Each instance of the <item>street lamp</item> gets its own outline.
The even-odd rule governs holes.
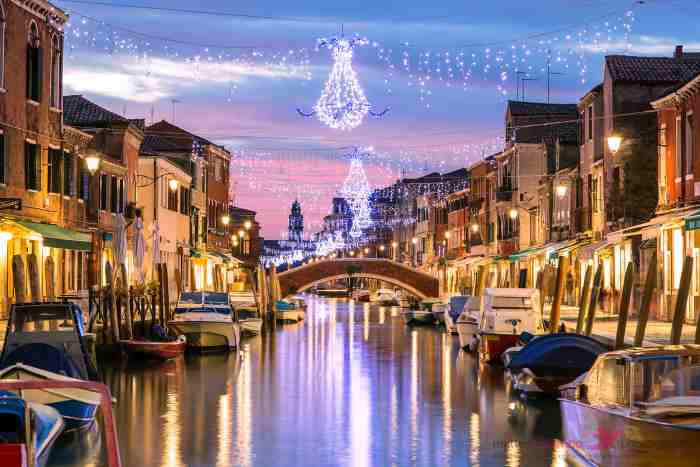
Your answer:
[[[168,185],[170,189],[172,192],[176,192],[178,188],[179,184],[179,182],[175,179],[170,179],[168,183]]]
[[[350,251],[349,254],[352,258],[355,254],[355,253],[354,251]]]
[[[619,150],[621,146],[622,139],[619,135],[613,134],[607,138],[607,142],[608,148],[613,155],[615,155]]]
[[[567,194],[568,188],[564,183],[560,183],[556,188],[557,197],[562,198]]]
[[[445,239],[449,239],[451,235],[452,234],[448,231],[447,230],[444,234]]]
[[[252,226],[252,222],[250,220],[246,220],[244,223],[244,228],[249,231]]]
[[[418,241],[419,240],[415,237],[413,237],[411,241],[413,245],[416,245]]]
[[[393,247],[391,248],[396,248],[398,245],[399,244],[395,241],[393,241],[391,245]]]
[[[240,229],[238,232],[238,236],[242,238],[243,238],[245,234],[244,230]]]
[[[222,222],[224,226],[228,226],[230,221],[230,217],[227,215],[223,215],[221,219]]]
[[[93,153],[91,153],[85,157],[85,161],[86,167],[91,175],[94,175],[98,169],[100,165],[101,161],[100,157]]]
[[[385,246],[384,245],[380,245],[379,248],[379,250],[383,252],[385,250]]]
[[[517,209],[513,207],[514,208],[510,208],[509,213],[510,220],[511,219],[513,220],[517,219],[518,215],[518,213]]]
[[[472,224],[471,227],[472,232],[477,233],[479,230],[479,224],[475,222],[475,223]]]

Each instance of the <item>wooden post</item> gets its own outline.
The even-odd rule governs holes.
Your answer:
[[[176,288],[176,291],[178,299],[183,290],[182,285],[182,278],[180,269],[176,268],[174,272],[174,276]]]
[[[126,322],[125,328],[126,332],[125,338],[129,340],[133,339],[133,324],[132,307],[130,289],[127,278],[126,267],[122,262],[119,266],[120,275],[122,279],[120,294],[121,299],[120,304],[124,307],[125,311],[124,315]],[[122,308],[120,305],[120,318]]]
[[[41,301],[41,291],[39,277],[39,271],[37,259],[36,255],[32,253],[28,255],[27,259],[28,263],[27,262],[29,277],[29,282],[31,295],[31,299],[33,302],[37,302]]]
[[[620,300],[619,307],[618,323],[615,346],[615,349],[622,349],[624,346],[624,342],[631,298],[633,283],[633,263],[629,262],[626,269],[622,293]]]
[[[590,301],[591,284],[593,277],[593,265],[587,266],[580,298],[579,303],[579,312],[577,321],[576,332],[577,334],[581,334]]]
[[[44,282],[46,294],[46,299],[55,299],[56,296],[55,291],[55,271],[53,258],[51,256],[47,256],[45,260],[44,267]]]
[[[26,291],[25,268],[23,259],[21,255],[17,254],[13,256],[12,263],[13,282],[15,298],[15,303],[25,303],[26,299]]]
[[[554,296],[550,313],[550,333],[554,333],[558,332],[559,325],[561,317],[561,304],[564,293],[564,284],[566,275],[568,271],[569,260],[568,256],[561,256],[559,257]]]
[[[679,344],[682,336],[682,330],[690,288],[692,274],[693,258],[689,256],[686,256],[681,275],[680,282],[673,320],[672,326],[670,343],[673,345]]]
[[[163,275],[162,263],[158,263],[157,268],[157,274],[159,285],[159,292],[157,297],[158,315],[158,320],[163,327],[165,321],[164,304],[164,289],[166,286]]]
[[[485,265],[478,266],[479,267],[477,288],[474,295],[479,296],[483,295],[485,289],[487,277],[487,271]]]
[[[587,311],[585,330],[585,335],[590,336],[591,334],[598,305],[598,301],[602,284],[602,272],[603,266],[599,263],[594,277],[591,295],[590,304]]]
[[[645,283],[641,307],[639,313],[637,327],[634,342],[634,347],[642,347],[650,310],[653,293],[656,287],[657,269],[657,259],[655,254],[651,259]]]
[[[162,324],[165,330],[168,321],[170,320],[170,307],[169,284],[170,284],[168,272],[167,263],[162,263],[161,266],[164,284],[163,289],[164,320]]]

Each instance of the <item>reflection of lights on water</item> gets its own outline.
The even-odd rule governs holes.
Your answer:
[[[349,358],[350,370],[350,389],[349,393],[350,401],[350,447],[351,465],[358,466],[365,466],[371,464],[370,455],[370,450],[372,437],[371,428],[371,421],[372,404],[369,377],[362,372],[361,363],[359,358]],[[368,316],[369,309],[365,309],[365,316]],[[352,350],[352,341],[349,346]],[[366,326],[368,322],[366,318]]]
[[[217,458],[216,467],[225,467],[231,465],[231,436],[232,432],[231,409],[231,401],[230,394],[223,394],[219,397],[217,414],[218,420],[218,437]]]
[[[237,465],[248,466],[252,465],[252,430],[251,383],[251,364],[250,359],[246,359],[241,363],[242,369],[240,376],[236,382],[236,419],[237,423],[236,440],[236,452],[238,459]],[[231,398],[230,389],[224,397]]]
[[[179,418],[179,414],[180,406],[177,392],[169,392],[167,395],[167,402],[163,428],[164,437],[163,452],[163,465],[166,467],[179,467],[184,465],[180,457],[181,451],[181,424]]]
[[[385,313],[386,311],[382,306],[379,311],[379,324],[384,324],[385,320]]]
[[[567,451],[566,444],[558,440],[555,440],[551,467],[567,467],[566,457]]]
[[[399,444],[398,439],[399,435],[398,430],[399,430],[398,417],[398,389],[396,384],[393,380],[393,375],[392,377],[392,382],[390,400],[390,422],[391,426],[390,445],[390,453],[393,457],[395,450],[399,448]]]
[[[452,367],[450,359],[449,344],[447,339],[448,335],[443,333],[441,350],[442,354],[442,370],[443,378],[442,385],[443,407],[443,462],[449,465],[451,456],[451,437],[452,414],[450,393],[451,387],[451,371]]]
[[[364,307],[364,340],[367,341],[369,337],[370,321],[369,319],[370,315],[370,307],[368,303],[366,303]]]
[[[515,402],[511,402],[508,404],[508,408],[511,412],[515,410],[517,405],[516,404]]]
[[[480,449],[480,422],[479,415],[475,413],[471,413],[469,430],[470,434],[470,465],[474,467],[479,467]]]
[[[411,436],[410,441],[411,459],[415,459],[418,440],[418,382],[418,334],[416,329],[411,331],[411,360],[410,383],[410,422]]]
[[[509,441],[506,448],[506,467],[519,467],[521,458],[520,449],[518,441]]]

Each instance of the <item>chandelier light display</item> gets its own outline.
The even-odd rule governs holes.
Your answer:
[[[369,183],[364,170],[362,162],[356,149],[352,157],[349,173],[340,191],[340,193],[347,202],[353,214],[353,219],[351,229],[349,233],[351,237],[356,239],[362,236],[362,230],[371,226],[370,209],[369,203],[370,189]]]
[[[320,121],[331,128],[345,131],[353,129],[360,125],[367,114],[379,118],[389,112],[389,107],[380,112],[374,112],[360,85],[355,72],[352,67],[353,48],[369,43],[365,38],[357,38],[347,39],[342,36],[319,40],[319,46],[328,48],[331,52],[334,63],[328,79],[320,97],[312,112],[307,112],[297,109],[298,113],[305,117],[317,116]]]

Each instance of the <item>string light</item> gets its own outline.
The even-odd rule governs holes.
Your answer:
[[[372,223],[370,215],[370,208],[369,204],[370,192],[370,187],[357,148],[351,158],[351,162],[348,175],[343,184],[340,193],[346,200],[353,214],[352,226],[349,235],[356,240],[362,236],[362,230],[370,227]]]
[[[331,128],[346,131],[353,129],[360,125],[367,114],[378,117],[382,116],[388,112],[388,108],[379,113],[374,113],[360,85],[352,65],[353,49],[368,43],[366,38],[357,38],[347,39],[342,36],[339,38],[321,39],[318,46],[328,48],[331,52],[334,63],[327,81],[320,97],[312,113],[307,113],[297,109],[302,116],[309,117],[316,115],[320,121]]]

